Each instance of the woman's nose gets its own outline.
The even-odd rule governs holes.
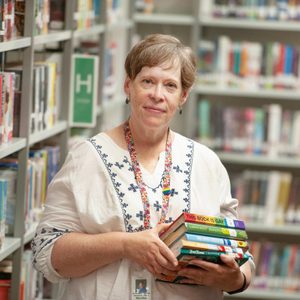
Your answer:
[[[163,89],[162,85],[158,84],[154,86],[153,93],[153,97],[156,98],[154,99],[158,101],[162,99],[163,97]]]

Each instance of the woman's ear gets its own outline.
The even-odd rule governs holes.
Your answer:
[[[182,93],[180,104],[182,107],[184,104],[187,100],[189,95],[190,89],[186,89],[188,90],[184,90]]]
[[[131,79],[130,81],[130,79],[127,75],[124,81],[124,85],[123,86],[125,94],[127,95],[131,94],[129,92],[130,87],[129,87]]]

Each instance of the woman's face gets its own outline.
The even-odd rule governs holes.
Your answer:
[[[181,79],[181,71],[178,64],[175,64],[168,68],[163,65],[152,67],[143,67],[134,80],[128,78],[125,80],[124,89],[130,100],[131,106],[131,118],[135,123],[139,123],[141,126],[145,125],[152,128],[159,127],[163,127],[167,126],[178,109],[179,105],[183,105],[187,98],[188,92],[182,90]]]

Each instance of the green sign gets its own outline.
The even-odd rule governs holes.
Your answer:
[[[97,98],[97,94],[98,66],[99,61],[97,56],[74,54],[73,57],[72,87],[72,91],[71,112],[70,116],[71,118],[71,126],[80,127],[94,127],[96,124],[96,112]]]

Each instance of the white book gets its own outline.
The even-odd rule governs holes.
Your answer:
[[[277,201],[280,184],[281,175],[280,172],[276,171],[271,171],[269,175],[268,182],[266,197],[265,218],[265,224],[274,224],[277,207]]]
[[[268,108],[268,124],[267,133],[268,155],[271,156],[277,156],[278,154],[279,148],[280,138],[282,115],[282,109],[280,105],[278,104],[271,104]]]
[[[229,72],[229,59],[232,46],[232,43],[228,36],[220,36],[218,40],[218,52],[217,59],[218,57],[217,66],[217,72],[219,73],[220,77],[220,84],[221,86],[226,84],[228,76],[227,75]]]
[[[291,139],[292,149],[294,150],[295,154],[300,155],[300,110],[299,110],[295,112],[294,113],[292,125],[292,132]]]

